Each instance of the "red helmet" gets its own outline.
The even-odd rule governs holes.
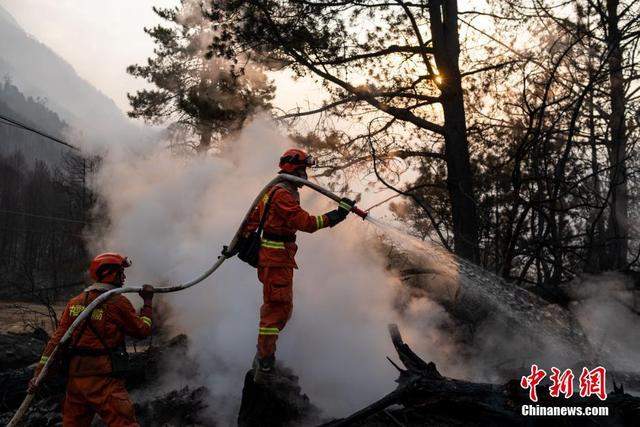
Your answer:
[[[117,253],[104,253],[95,257],[91,262],[89,269],[90,275],[93,281],[101,283],[116,284],[121,284],[123,279],[123,272],[124,268],[131,266],[131,262],[128,258]]]
[[[289,149],[282,155],[280,159],[279,166],[282,171],[286,173],[292,173],[299,169],[305,168],[309,166],[314,166],[316,163],[315,159],[304,151],[300,149],[294,149]]]

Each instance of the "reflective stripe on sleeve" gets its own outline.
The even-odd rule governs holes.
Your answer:
[[[316,221],[317,229],[321,229],[324,228],[324,216],[322,215],[320,215],[315,217]]]
[[[279,329],[274,327],[260,327],[259,330],[259,335],[278,335],[279,333]]]
[[[46,364],[49,359],[49,357],[43,355],[38,363],[43,365]]]
[[[273,241],[265,239],[262,239],[261,243],[261,247],[267,248],[278,249],[285,249],[285,247],[284,242]]]
[[[152,323],[152,320],[149,318],[145,316],[140,316],[140,318],[147,326],[151,327]]]

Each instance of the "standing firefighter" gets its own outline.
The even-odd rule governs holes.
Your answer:
[[[138,426],[132,403],[125,388],[123,376],[128,368],[128,357],[125,346],[125,335],[140,339],[151,335],[152,300],[154,288],[146,284],[139,293],[145,303],[138,316],[127,298],[122,295],[114,295],[94,309],[90,317],[74,331],[66,350],[56,356],[65,358],[68,376],[66,395],[63,407],[63,426],[90,426],[96,412],[108,426]],[[96,283],[88,287],[79,295],[69,301],[63,313],[58,327],[46,347],[29,388],[29,392],[36,392],[35,379],[64,334],[75,319],[89,304],[102,293],[122,286],[126,278],[124,269],[132,264],[126,257],[115,253],[105,253],[94,258],[89,269],[91,277]]]
[[[297,251],[296,232],[301,231],[311,233],[326,227],[332,227],[344,220],[355,203],[348,199],[342,199],[340,207],[323,215],[313,216],[301,208],[298,189],[300,185],[285,181],[273,186],[251,214],[243,230],[247,235],[259,228],[259,224],[263,220],[263,231],[258,260],[258,277],[263,286],[263,304],[260,310],[260,318],[256,359],[254,363],[254,381],[258,383],[267,382],[274,374],[276,343],[278,336],[291,316],[293,307],[293,270],[298,268],[294,258]],[[280,172],[307,179],[306,167],[315,165],[314,159],[302,150],[290,149],[283,154],[279,161]]]

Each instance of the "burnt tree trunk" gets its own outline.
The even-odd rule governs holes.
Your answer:
[[[592,178],[590,181],[592,197],[592,206],[589,207],[589,215],[587,233],[587,248],[588,252],[584,268],[586,272],[595,273],[599,273],[602,269],[602,263],[605,257],[603,251],[604,225],[603,210],[600,206],[602,197],[601,192],[600,164],[598,158],[598,152],[596,132],[594,96],[592,91],[588,97],[588,114],[589,143],[591,155],[591,168]],[[593,67],[590,60],[588,67],[591,80],[594,72]]]
[[[197,153],[206,153],[210,147],[212,138],[213,131],[211,124],[204,123],[199,126],[199,134],[200,138],[199,143],[196,149]]]
[[[447,186],[450,198],[454,239],[454,247],[456,254],[475,262],[479,261],[478,240],[478,226],[477,209],[473,189],[473,181],[466,130],[466,122],[463,93],[459,65],[459,38],[457,24],[458,13],[456,0],[429,1],[430,26],[433,40],[434,55],[440,78],[441,101],[444,115],[444,132],[447,169]]]
[[[627,140],[625,118],[625,97],[624,80],[622,68],[623,54],[618,12],[619,0],[607,0],[606,4],[607,8],[606,37],[608,51],[611,111],[610,123],[611,137],[609,152],[611,168],[610,179],[611,190],[608,245],[609,249],[609,269],[624,269],[627,264],[628,240],[627,230],[628,218],[628,191],[626,161],[626,150]]]

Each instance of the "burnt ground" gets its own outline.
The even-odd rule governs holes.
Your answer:
[[[624,392],[623,386],[635,388],[638,376],[633,373],[628,375],[616,374],[617,387],[612,390],[612,381],[608,382],[609,397],[606,402],[575,397],[568,400],[550,398],[542,386],[540,406],[608,406],[610,414],[606,417],[524,417],[519,414],[523,404],[530,404],[526,392],[519,387],[517,373],[510,376],[511,380],[498,384],[477,383],[449,378],[440,373],[434,364],[422,360],[404,343],[397,329],[391,328],[391,336],[402,367],[395,365],[399,372],[398,387],[369,406],[342,420],[328,420],[300,388],[297,377],[291,370],[279,365],[279,381],[267,386],[254,384],[250,372],[245,376],[241,403],[237,423],[241,427],[302,426],[466,426],[484,425],[525,426],[636,426],[640,417],[640,399]],[[208,404],[212,398],[205,387],[185,387],[154,395],[147,392],[159,379],[165,360],[184,360],[183,366],[196,366],[188,361],[189,340],[184,334],[169,338],[158,332],[151,343],[147,341],[130,348],[132,367],[127,383],[135,402],[137,416],[142,426],[217,426]],[[24,321],[30,310],[12,308],[12,312],[3,311],[3,316],[9,318],[0,331],[0,422],[6,425],[24,397],[27,384],[48,338],[49,322]],[[53,375],[34,401],[24,421],[26,426],[55,426],[61,423],[61,404],[64,393],[64,379]],[[180,372],[188,380],[193,372]]]
[[[2,389],[0,396],[0,423],[7,424],[24,397],[27,384],[32,375],[48,336],[44,330],[38,329],[33,332],[0,334],[0,382]],[[204,414],[207,407],[207,390],[203,387],[193,388],[186,387],[136,402],[136,413],[142,426],[170,426],[201,425],[215,426],[214,422],[206,418]],[[185,359],[189,341],[185,335],[178,335],[170,340],[131,354],[132,369],[127,379],[127,388],[131,391],[141,390],[156,380],[160,375],[160,368],[166,357],[179,357]],[[31,406],[24,420],[25,426],[56,426],[61,422],[61,405],[64,395],[64,381],[62,376],[53,374],[46,382]]]
[[[539,388],[541,406],[608,406],[610,412],[608,417],[521,417],[520,412],[522,405],[529,404],[528,396],[515,379],[502,384],[491,384],[463,381],[443,376],[434,365],[423,360],[404,343],[397,328],[391,327],[390,333],[402,367],[396,366],[399,371],[398,387],[376,402],[344,419],[327,421],[300,388],[296,375],[284,366],[278,366],[278,381],[266,386],[253,383],[251,371],[245,376],[242,400],[237,422],[243,427],[308,426],[477,426],[635,426],[640,418],[640,398],[627,394],[619,387],[609,391],[609,397],[604,403],[592,398],[552,399],[544,391],[545,387]],[[0,398],[0,422],[6,423],[22,400],[25,388],[47,337],[45,331],[37,330],[31,333],[15,334],[0,334],[0,382],[3,386]],[[191,388],[185,387],[136,402],[136,413],[142,426],[220,426],[208,416],[207,405],[210,398],[206,387]],[[133,369],[128,381],[130,391],[143,390],[159,376],[161,364],[165,357],[187,359],[188,338],[182,334],[132,355]],[[60,407],[64,390],[63,380],[52,377],[36,399],[25,419],[25,426],[55,426],[61,422]]]

